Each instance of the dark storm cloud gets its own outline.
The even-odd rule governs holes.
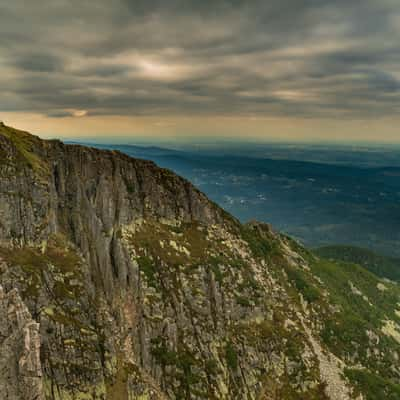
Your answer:
[[[87,1],[67,0],[31,2],[16,0],[0,4],[0,83],[2,87],[1,110],[38,112],[53,117],[92,115],[158,115],[162,114],[289,115],[312,117],[339,116],[351,118],[397,114],[400,97],[400,6],[397,0],[325,0],[279,0],[267,1],[215,0],[211,1],[147,0]]]
[[[53,72],[57,70],[61,70],[63,67],[63,63],[61,59],[50,54],[42,53],[30,53],[28,52],[20,57],[15,59],[14,62],[15,67],[26,71],[47,72]]]

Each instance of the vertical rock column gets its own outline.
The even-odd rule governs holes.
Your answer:
[[[42,376],[40,358],[40,345],[39,324],[33,320],[27,308],[21,299],[16,288],[6,294],[0,285],[0,396],[2,400],[44,400],[42,381]]]

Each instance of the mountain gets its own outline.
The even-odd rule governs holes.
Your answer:
[[[148,159],[186,178],[202,190],[207,196],[243,222],[253,219],[267,221],[279,230],[299,240],[309,247],[319,247],[341,243],[370,249],[380,254],[400,258],[400,243],[398,235],[400,220],[400,168],[395,167],[400,159],[398,150],[380,152],[372,148],[356,152],[328,145],[325,149],[315,148],[309,152],[300,152],[292,145],[280,145],[278,154],[271,149],[266,154],[274,158],[260,157],[266,149],[261,145],[243,145],[241,149],[227,147],[211,151],[206,148],[175,150],[140,146],[103,144],[94,147],[121,151],[133,157]],[[344,157],[348,162],[340,161]],[[316,159],[320,162],[309,161]]]
[[[377,254],[367,249],[351,246],[337,245],[335,246],[326,246],[314,250],[314,253],[322,257],[342,262],[359,264],[369,271],[382,278],[386,278],[395,281],[400,282],[400,259],[393,258]]]
[[[134,159],[117,151],[107,151],[41,139],[1,124],[0,129],[0,321],[0,394],[7,400],[158,399],[400,399],[400,289],[397,284],[384,281],[357,265],[346,265],[319,258],[288,237],[274,231],[269,225],[256,222],[242,224],[211,201],[186,180],[148,161]]]

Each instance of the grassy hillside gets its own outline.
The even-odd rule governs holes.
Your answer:
[[[392,368],[396,363],[397,354],[393,354],[393,349],[399,346],[400,328],[399,306],[400,292],[398,285],[380,281],[376,276],[358,265],[320,259],[311,261],[310,266],[313,272],[326,286],[329,292],[329,303],[335,305],[336,311],[326,314],[323,328],[321,332],[322,339],[332,352],[349,364],[354,366],[346,370],[346,374],[353,384],[366,394],[368,400],[389,399],[398,399],[400,394],[400,388],[397,377]],[[363,365],[363,369],[356,366]]]
[[[301,294],[301,300],[305,305],[324,346],[346,364],[344,374],[354,387],[357,393],[362,393],[367,400],[400,399],[400,387],[397,367],[398,363],[400,339],[400,287],[397,283],[384,280],[360,265],[316,256],[293,241],[287,238],[291,248],[304,258],[304,264],[300,261],[297,265],[282,263],[283,271],[294,289],[293,296]],[[276,259],[274,263],[280,264]]]
[[[326,246],[314,250],[314,253],[323,258],[349,263],[353,263],[361,265],[369,271],[380,277],[400,282],[400,259],[392,258],[377,254],[369,250],[352,246]]]
[[[48,166],[44,158],[39,155],[43,150],[43,146],[45,142],[42,141],[37,137],[26,132],[7,126],[0,122],[0,142],[6,140],[7,144],[3,143],[0,147],[0,163],[14,163],[20,170],[24,165],[39,173],[48,173]],[[6,147],[10,145],[12,147]]]

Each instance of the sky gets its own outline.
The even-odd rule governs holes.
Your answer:
[[[36,133],[43,137],[80,138],[104,138],[133,141],[137,138],[180,140],[224,138],[245,140],[350,141],[400,142],[400,0],[205,0],[201,1],[185,0],[46,0],[30,1],[14,0],[0,2],[0,118],[7,124]]]

